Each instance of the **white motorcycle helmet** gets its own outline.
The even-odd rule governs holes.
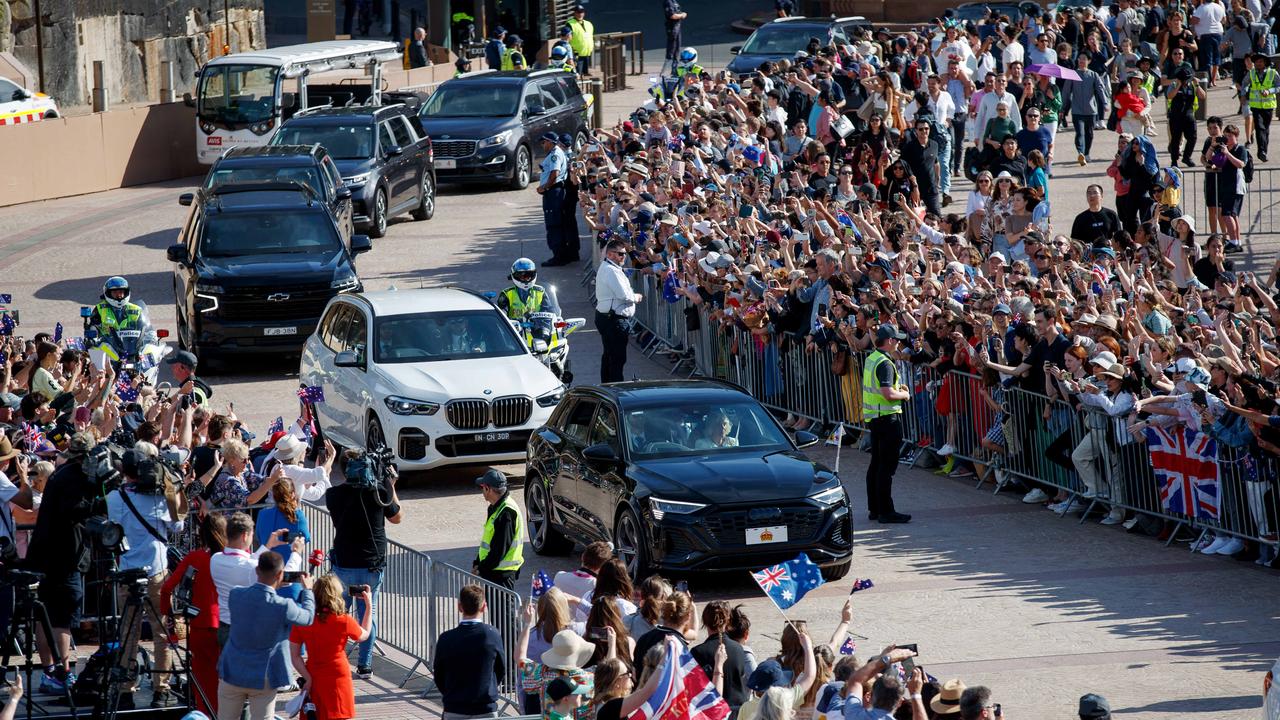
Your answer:
[[[692,47],[686,47],[679,53],[679,62],[681,66],[687,68],[693,66],[697,61],[698,57],[698,53],[696,49]]]
[[[528,290],[536,284],[537,274],[537,266],[531,259],[525,258],[519,258],[513,263],[509,277],[516,286],[523,290]]]
[[[116,309],[122,309],[128,304],[130,297],[130,293],[128,281],[124,278],[119,276],[113,276],[104,283],[102,295],[103,299],[112,307]]]

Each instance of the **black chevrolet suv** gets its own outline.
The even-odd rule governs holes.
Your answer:
[[[356,227],[376,238],[385,234],[389,218],[408,212],[416,220],[428,220],[435,214],[436,182],[431,141],[424,132],[413,109],[409,105],[397,103],[391,105],[324,108],[301,112],[284,123],[272,140],[272,145],[309,145],[317,143],[324,147],[337,165],[344,184],[352,193]]]
[[[316,143],[309,146],[280,145],[235,147],[225,152],[211,167],[202,185],[207,190],[221,184],[253,182],[300,182],[322,196],[336,220],[345,242],[349,242],[353,233],[352,192],[342,181],[340,172],[325,148]],[[194,199],[194,193],[183,193],[179,199],[181,205],[190,206]]]
[[[193,193],[192,210],[176,243],[167,249],[168,259],[175,263],[174,284],[179,345],[203,358],[232,353],[288,353],[300,351],[303,342],[313,331],[326,304],[337,293],[362,290],[353,257],[372,248],[368,235],[355,235],[345,244],[327,204],[309,187],[299,182],[219,184]]]
[[[557,70],[520,70],[469,74],[443,83],[422,106],[419,114],[423,127],[433,138],[438,176],[442,182],[508,183],[514,189],[525,188],[534,177],[534,159],[543,154],[538,138],[546,131],[573,136],[575,149],[589,141],[588,106],[573,73]]]

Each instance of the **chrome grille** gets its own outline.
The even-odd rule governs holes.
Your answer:
[[[526,396],[512,396],[495,399],[492,403],[492,421],[495,427],[500,428],[517,426],[525,423],[531,415],[532,409],[532,400]]]
[[[439,141],[433,140],[432,145],[433,153],[436,158],[458,158],[469,157],[475,153],[477,143],[473,140],[449,140]]]
[[[219,314],[225,320],[277,320],[318,318],[330,299],[335,295],[336,291],[326,286],[309,288],[269,287],[229,288],[221,298]],[[270,296],[278,299],[268,300]]]
[[[449,402],[446,407],[448,420],[456,428],[462,430],[476,430],[486,428],[489,423],[489,409],[487,401],[480,399],[474,400],[457,400]]]

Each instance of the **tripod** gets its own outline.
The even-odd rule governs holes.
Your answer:
[[[107,579],[127,590],[127,596],[116,617],[116,629],[111,660],[105,668],[101,691],[95,703],[93,718],[114,718],[119,711],[122,692],[120,685],[131,685],[140,670],[136,661],[136,650],[141,638],[142,618],[145,612],[152,618],[160,618],[160,614],[147,593],[147,577],[142,569],[110,572]],[[176,674],[185,672],[171,668],[164,671],[152,670],[153,675],[160,672]],[[167,631],[163,626],[152,627],[153,634]],[[159,688],[153,686],[153,691],[158,693]]]
[[[25,695],[27,716],[32,718],[35,705],[34,697],[36,688],[33,677],[36,666],[32,658],[36,654],[35,641],[36,623],[45,635],[55,666],[61,666],[63,660],[60,656],[47,609],[36,593],[41,578],[40,574],[12,569],[3,583],[6,589],[13,589],[15,603],[14,612],[5,635],[3,657],[0,661],[0,669],[7,669],[16,650],[24,659],[21,669],[15,666],[15,672],[24,670],[26,689]],[[64,683],[64,699],[69,706],[73,717],[78,717],[70,686]],[[42,705],[41,712],[47,714]]]

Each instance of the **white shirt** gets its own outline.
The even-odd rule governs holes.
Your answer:
[[[1222,4],[1215,2],[1205,2],[1193,11],[1193,18],[1198,20],[1194,25],[1193,30],[1198,38],[1207,34],[1223,34],[1223,23],[1226,13]]]
[[[1003,67],[1007,70],[1009,66],[1012,62],[1024,63],[1024,49],[1020,42],[1015,41],[1008,44],[1002,52],[1002,59]]]
[[[4,472],[0,470],[0,537],[5,537],[12,541],[15,539],[16,525],[12,513],[10,503],[19,492],[19,488],[11,482]]]
[[[634,316],[636,303],[636,296],[623,269],[611,260],[605,260],[597,270],[596,281],[596,312],[607,313],[611,311],[620,316],[627,318]]]
[[[787,125],[787,120],[788,116],[786,110],[781,105],[771,108],[765,108],[764,113],[765,121],[777,121],[784,129]]]
[[[554,586],[564,593],[579,598],[582,602],[575,606],[573,619],[579,622],[585,622],[591,608],[590,598],[594,591],[596,583],[596,577],[580,569],[571,572],[561,571],[554,576],[553,582]]]
[[[257,557],[267,550],[266,546],[262,546],[253,553],[234,548],[227,548],[221,553],[213,555],[210,562],[210,575],[215,584],[219,605],[219,622],[225,624],[231,624],[229,601],[229,593],[234,588],[251,586],[257,582]]]

